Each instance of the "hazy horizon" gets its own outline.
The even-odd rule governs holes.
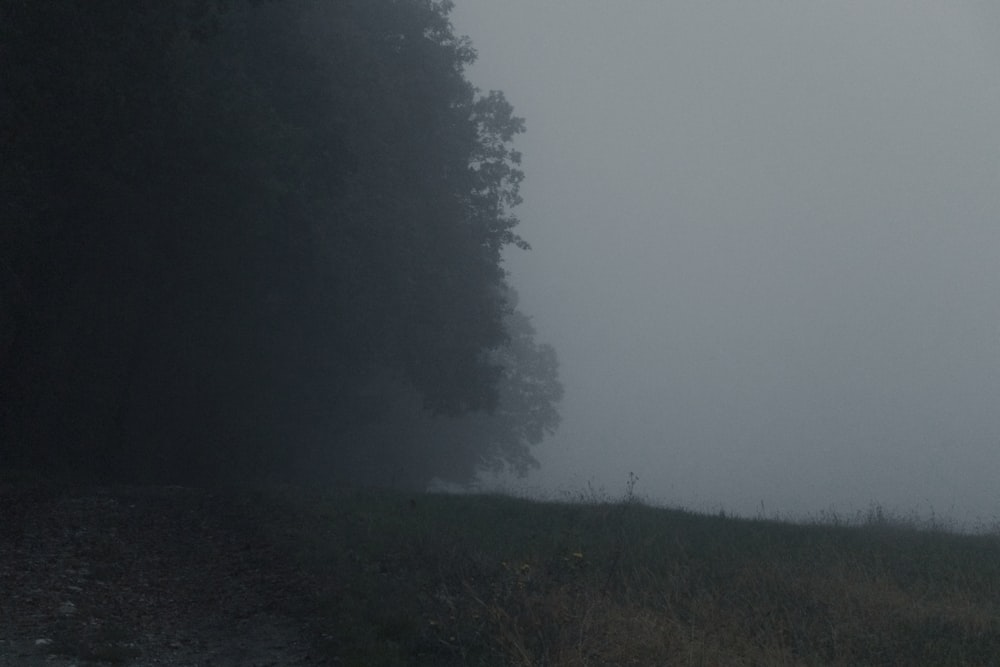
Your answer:
[[[502,89],[528,125],[516,145],[525,155],[521,233],[534,249],[509,253],[507,265],[541,339],[557,347],[566,393],[561,431],[534,450],[543,467],[520,484],[549,494],[572,493],[590,485],[620,494],[631,471],[640,476],[636,491],[658,502],[747,514],[813,515],[829,509],[847,513],[876,502],[894,511],[988,520],[997,515],[996,475],[1000,467],[1000,271],[1000,13],[987,3],[807,3],[553,2],[458,0],[451,16],[457,33],[470,36],[480,55],[468,76],[481,90]]]

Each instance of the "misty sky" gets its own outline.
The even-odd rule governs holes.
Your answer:
[[[518,143],[526,161],[520,231],[534,250],[509,254],[508,267],[542,339],[557,346],[566,390],[561,431],[535,450],[544,467],[526,483],[558,494],[593,485],[619,495],[631,470],[640,476],[637,491],[653,499],[699,509],[805,516],[832,508],[845,513],[878,502],[890,510],[989,521],[1000,515],[1000,13],[990,2],[668,2],[664,0],[457,0],[452,17],[457,33],[470,35],[481,57],[468,75],[481,89],[502,89],[528,124]]]

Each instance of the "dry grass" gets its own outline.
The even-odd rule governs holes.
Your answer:
[[[346,664],[507,665],[531,666],[624,665],[1000,665],[1000,540],[994,535],[969,536],[913,529],[897,521],[847,526],[736,519],[648,507],[627,496],[622,502],[540,503],[497,496],[406,496],[383,492],[351,492],[322,499],[284,496],[302,522],[293,532],[309,567],[336,573],[311,617],[331,621],[330,654]]]

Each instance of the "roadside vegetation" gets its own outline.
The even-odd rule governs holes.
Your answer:
[[[314,495],[288,490],[276,495],[282,521],[271,524],[276,538],[294,545],[301,567],[317,574],[315,594],[300,610],[324,639],[323,652],[341,664],[390,665],[992,665],[1000,654],[1000,538],[995,534],[964,535],[891,517],[875,506],[860,522],[831,517],[809,524],[708,515],[648,506],[633,496],[631,483],[622,499],[586,497],[575,503],[540,502],[497,495],[422,495],[360,490]]]
[[[856,517],[823,516],[811,523],[742,518],[649,506],[634,495],[634,476],[616,500],[589,491],[571,502],[544,502],[502,495],[447,495],[360,488],[319,491],[295,487],[190,490],[183,487],[83,487],[39,478],[1,475],[0,587],[10,595],[0,598],[0,664],[179,665],[210,659],[216,664],[291,664],[472,666],[754,665],[996,665],[1000,650],[1000,531],[961,534],[944,525],[894,517],[877,506]]]

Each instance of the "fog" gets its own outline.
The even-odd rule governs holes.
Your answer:
[[[502,89],[529,127],[519,141],[526,171],[520,229],[533,251],[509,253],[507,267],[539,334],[558,349],[566,392],[561,431],[535,450],[543,468],[522,483],[527,490],[556,496],[593,488],[622,494],[630,471],[640,476],[636,492],[663,503],[746,514],[813,516],[830,509],[845,515],[876,502],[892,512],[992,521],[1000,512],[1000,261],[1000,13],[988,2],[863,3],[459,0],[451,16],[457,32],[471,37],[481,57],[468,76],[482,90]]]

